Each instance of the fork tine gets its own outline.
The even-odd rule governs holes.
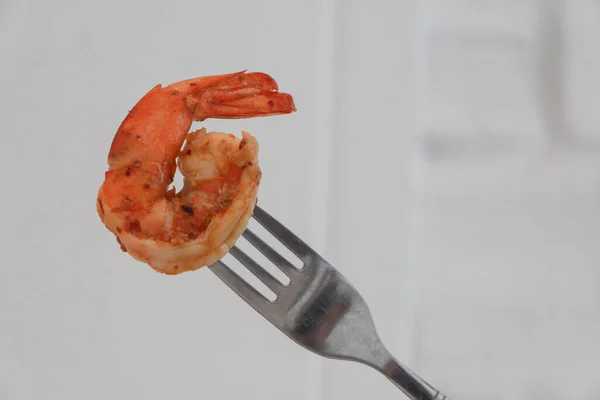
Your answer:
[[[232,255],[263,283],[271,290],[278,294],[283,287],[282,283],[274,277],[266,270],[248,255],[236,246],[233,246],[229,252]]]
[[[226,264],[219,260],[214,264],[209,267],[213,273],[252,307],[261,314],[269,313],[272,303],[253,287],[244,280],[226,265]]]
[[[276,266],[281,270],[289,277],[291,278],[293,275],[298,274],[298,269],[282,256],[275,250],[250,230],[246,229],[242,234],[245,239],[251,244],[255,247],[264,255]]]
[[[258,206],[255,205],[253,217],[266,229],[291,251],[297,256],[304,260],[307,257],[316,255],[316,253],[305,243],[298,237],[268,213]]]

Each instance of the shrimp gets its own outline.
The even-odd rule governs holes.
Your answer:
[[[257,194],[262,174],[258,161],[259,146],[255,137],[242,130],[241,139],[230,133],[208,132],[205,128],[189,133],[192,123],[210,118],[233,119],[285,114],[296,111],[292,95],[278,92],[278,85],[272,77],[263,73],[249,73],[243,72],[202,77],[177,82],[165,87],[157,85],[139,100],[120,125],[111,144],[108,160],[109,166],[97,195],[97,213],[107,229],[114,234],[123,251],[161,273],[175,275],[213,264],[227,253],[244,230],[257,202]],[[185,179],[183,186],[178,192],[171,186],[177,167]]]

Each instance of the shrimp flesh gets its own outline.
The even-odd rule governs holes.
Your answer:
[[[241,139],[228,133],[212,132],[202,129],[189,133],[193,121],[203,121],[209,118],[234,119],[286,114],[296,111],[292,95],[278,92],[278,85],[272,77],[263,73],[248,73],[244,72],[195,78],[175,83],[165,87],[157,85],[139,100],[120,125],[113,140],[108,157],[109,167],[97,196],[97,212],[105,227],[114,234],[122,250],[161,273],[173,275],[211,265],[226,254],[244,230],[256,204],[261,175],[258,159],[258,141],[251,135],[243,130]],[[184,177],[184,185],[178,193],[171,186],[177,166]]]

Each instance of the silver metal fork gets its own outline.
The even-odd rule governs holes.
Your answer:
[[[291,279],[288,285],[283,284],[249,256],[237,247],[231,248],[230,253],[262,282],[278,296],[274,301],[270,301],[220,260],[209,268],[244,300],[264,317],[294,341],[315,353],[328,358],[355,361],[371,367],[382,373],[412,400],[443,400],[448,398],[396,360],[384,346],[379,337],[367,305],[356,289],[331,265],[288,229],[257,205],[253,218],[302,261],[303,265],[300,269],[296,267],[259,237],[247,228],[242,236]]]

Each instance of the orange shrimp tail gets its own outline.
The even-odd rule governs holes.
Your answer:
[[[278,92],[278,86],[275,80],[267,74],[258,72],[249,73],[242,72],[204,77],[182,81],[169,86],[170,88],[187,94],[189,106],[193,109],[194,120],[201,121],[209,118],[228,119],[235,119],[287,114],[297,111],[291,94]]]

